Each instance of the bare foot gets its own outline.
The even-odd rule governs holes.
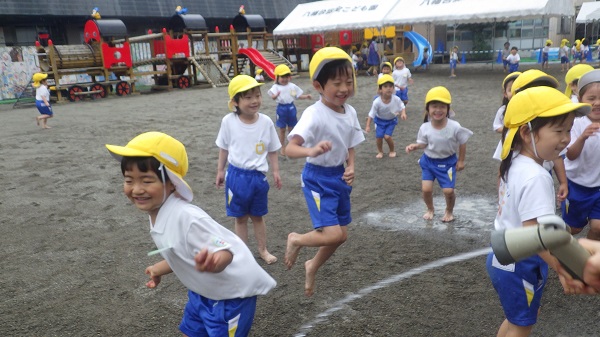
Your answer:
[[[377,159],[379,159],[383,158],[383,153],[382,152],[378,152],[378,154],[376,156]]]
[[[395,152],[390,152],[389,155],[390,158],[395,158],[397,155],[397,153]]]
[[[277,261],[277,257],[276,257],[268,252],[268,251],[263,252],[265,253],[260,253],[260,257],[269,265],[274,263]]]
[[[434,210],[427,210],[427,212],[423,215],[423,219],[426,220],[432,220],[434,216]]]
[[[46,125],[42,127],[45,129],[50,129],[51,127]]]
[[[452,212],[446,210],[443,219],[442,217],[442,222],[450,222],[454,221],[454,217]]]
[[[290,270],[293,265],[296,261],[299,251],[301,247],[299,246],[294,245],[293,241],[295,237],[299,235],[299,234],[293,232],[288,235],[286,251],[285,256],[285,264],[288,270]]]
[[[311,297],[314,293],[315,280],[316,272],[312,265],[312,260],[309,260],[305,262],[305,269],[306,273],[305,278],[306,276],[305,283],[305,294],[307,297]]]

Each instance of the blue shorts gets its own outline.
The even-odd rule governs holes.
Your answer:
[[[450,60],[450,69],[456,69],[457,64],[457,60]]]
[[[223,300],[218,301],[209,299],[198,294],[188,289],[188,302],[185,307],[183,317],[179,327],[180,331],[186,335],[191,337],[210,336],[219,337],[224,336],[237,337],[248,336],[253,322],[256,306],[257,297],[240,298]]]
[[[403,88],[405,89],[396,89],[396,96],[397,96],[404,102],[408,101],[408,87]]]
[[[398,119],[397,117],[390,120],[386,120],[376,117],[374,118],[374,122],[376,125],[376,138],[384,138],[385,134],[391,137],[395,128],[395,127],[398,123]]]
[[[419,163],[422,169],[422,180],[433,181],[437,179],[441,188],[454,188],[455,186],[456,168],[457,158],[456,154],[446,158],[438,159],[430,158],[424,153],[419,160]]]
[[[549,57],[548,53],[542,53],[542,60],[543,62],[547,62],[549,58]]]
[[[502,266],[496,261],[494,261],[494,256],[491,252],[487,258],[486,265],[488,274],[498,295],[506,317],[509,322],[518,326],[530,326],[536,323],[544,288],[548,275],[548,265],[538,256],[534,256],[523,260],[508,266]],[[513,267],[514,271],[505,270]]]
[[[278,104],[276,110],[276,118],[277,116],[276,125],[279,128],[293,127],[298,123],[297,114],[297,110],[293,102],[288,104]]]
[[[268,196],[269,186],[266,175],[259,171],[241,169],[229,164],[225,179],[225,196],[227,216],[236,217],[241,217],[246,215],[257,216],[265,216],[268,212]]]
[[[573,59],[576,60],[581,60],[582,56],[581,52],[575,52],[573,56]]]
[[[428,62],[428,59],[427,58],[423,58],[421,64],[421,66],[425,66],[423,67],[427,66]]]
[[[509,73],[512,73],[518,71],[519,65],[519,63],[514,63],[516,64],[509,64]]]
[[[52,108],[45,105],[43,100],[36,100],[36,106],[40,114],[52,116],[53,114]]]
[[[324,167],[306,163],[301,176],[302,188],[314,229],[323,227],[339,225],[344,226],[350,224],[352,220],[351,215],[351,209],[350,196],[352,189],[343,179],[345,169],[343,165],[332,167]]]
[[[570,227],[581,228],[585,227],[590,219],[600,219],[600,187],[586,187],[575,183],[568,179],[568,198],[562,202],[561,207],[562,216],[564,220]]]
[[[508,67],[509,63],[506,59],[503,59],[502,62],[504,67]]]
[[[561,64],[564,64],[569,63],[569,60],[567,56],[562,56],[561,59]]]

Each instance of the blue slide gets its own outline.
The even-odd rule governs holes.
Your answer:
[[[421,35],[413,31],[404,32],[404,36],[410,40],[418,49],[418,55],[413,63],[413,67],[417,67],[417,66],[421,65],[422,61],[423,50],[427,47],[429,51],[428,56],[428,63],[430,64],[433,58],[433,54],[431,45],[428,40]]]

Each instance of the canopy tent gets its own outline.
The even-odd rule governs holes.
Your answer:
[[[582,4],[581,8],[576,18],[576,24],[583,24],[595,21],[600,20],[600,2],[588,2]]]
[[[376,27],[382,27],[382,19],[398,1],[386,0],[331,0],[329,1],[321,1],[299,4],[273,31],[273,35],[284,35],[307,34],[318,33],[328,31],[358,29]]]
[[[299,4],[273,31],[273,35],[284,35],[305,34],[336,30],[356,29],[396,25],[426,23],[445,24],[494,22],[511,21],[541,17],[562,16],[575,16],[572,0],[421,0],[330,0]]]

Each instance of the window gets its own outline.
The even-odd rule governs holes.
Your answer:
[[[559,32],[557,33],[562,34],[570,34],[571,32],[572,22],[572,18],[570,17],[564,16],[560,18]]]
[[[28,45],[34,45],[36,40],[37,40],[37,33],[35,28],[33,27],[17,27],[16,30],[16,44],[21,46]]]
[[[512,28],[508,30],[508,38],[521,38],[521,29],[519,28]]]

